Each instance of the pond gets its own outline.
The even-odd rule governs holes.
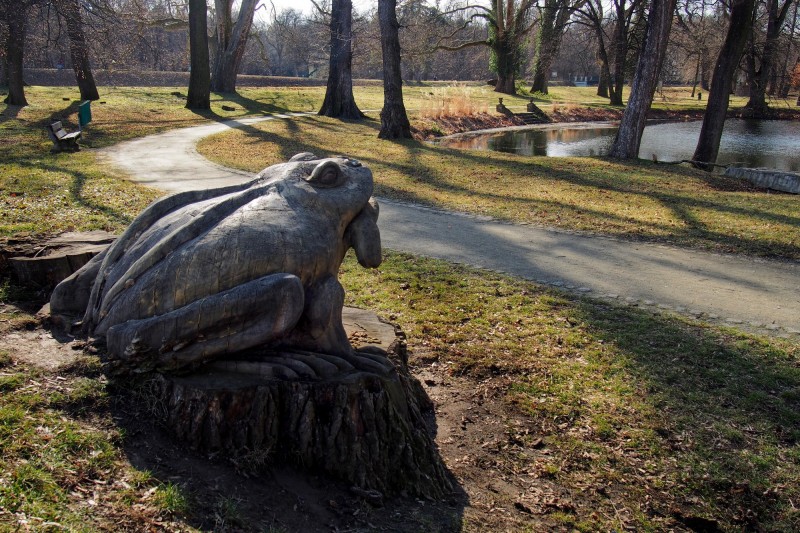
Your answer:
[[[515,129],[476,135],[458,136],[438,141],[446,146],[465,149],[489,150],[539,156],[593,156],[607,154],[617,129],[617,123],[583,123],[579,124],[538,126],[528,129]],[[735,119],[727,119],[717,162],[722,165],[735,163],[747,167],[764,167],[796,171],[800,170],[800,121],[766,121]],[[670,123],[654,123],[645,128],[638,157],[650,159],[655,155],[659,161],[678,161],[691,158],[699,136],[701,121]]]

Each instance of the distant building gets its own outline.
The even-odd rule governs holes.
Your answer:
[[[574,75],[571,81],[573,85],[578,87],[597,86],[599,83],[599,77],[597,76],[578,75]]]

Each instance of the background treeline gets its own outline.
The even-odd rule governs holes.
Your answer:
[[[539,57],[553,48],[545,73],[546,83],[597,84],[602,92],[610,89],[612,100],[616,84],[629,83],[648,19],[647,3],[642,0],[539,0],[522,11],[524,34],[518,38],[517,79],[535,79]],[[111,71],[123,70],[187,71],[189,67],[188,5],[180,0],[79,0],[93,68]],[[484,80],[496,77],[495,50],[489,43],[496,32],[488,20],[474,15],[480,11],[467,5],[428,0],[408,0],[398,4],[403,78],[407,81],[442,80]],[[265,2],[259,3],[239,71],[243,74],[327,78],[329,50],[328,4],[304,0],[295,8],[277,8]],[[766,0],[760,3],[752,20],[753,30],[736,76],[734,90],[744,95],[757,74],[765,53],[770,53],[772,65],[767,91],[770,96],[786,97],[800,77],[800,17],[796,0]],[[661,76],[663,83],[692,85],[707,90],[729,19],[728,1],[681,0],[676,7],[674,24]],[[25,64],[27,68],[72,68],[66,20],[59,13],[57,0],[34,2],[29,10]],[[376,7],[355,14],[353,29],[353,77],[379,79],[382,75],[379,28]],[[215,1],[209,4],[209,31],[212,42],[216,31]],[[0,38],[5,39],[8,33],[6,25],[0,23]],[[779,22],[770,12],[777,10],[786,12]]]

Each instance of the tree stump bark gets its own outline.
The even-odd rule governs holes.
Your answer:
[[[148,393],[157,417],[175,437],[196,449],[242,457],[267,457],[272,461],[284,461],[306,470],[325,473],[361,489],[379,491],[385,494],[409,494],[437,498],[450,491],[451,483],[428,429],[424,414],[432,411],[432,404],[419,383],[408,372],[404,334],[365,311],[345,307],[344,322],[352,343],[359,347],[349,356],[337,356],[293,350],[251,351],[211,363],[192,375],[178,376],[157,374],[149,383]]]
[[[8,261],[20,283],[24,285],[31,285],[50,289],[79,269],[93,257],[104,250],[117,236],[103,231],[64,233],[43,243],[39,246],[31,246],[24,249],[16,250],[19,256],[15,257],[9,257]]]

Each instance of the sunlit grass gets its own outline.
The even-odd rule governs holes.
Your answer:
[[[472,381],[497,380],[504,399],[543,438],[539,459],[516,455],[503,467],[503,475],[524,475],[533,482],[557,485],[579,502],[576,510],[557,510],[547,515],[552,524],[583,531],[618,530],[622,521],[638,530],[660,530],[675,512],[716,519],[723,530],[797,530],[800,466],[800,377],[796,342],[747,336],[728,330],[568,296],[524,281],[437,261],[390,253],[379,270],[363,270],[349,257],[342,270],[349,303],[373,309],[407,331],[414,366],[433,365]],[[520,158],[504,154],[459,152],[413,142],[389,143],[376,140],[377,122],[351,123],[311,118],[273,122],[207,140],[202,148],[218,160],[255,171],[299,152],[340,153],[343,147],[374,169],[380,195],[521,221],[756,254],[798,258],[797,198],[743,190],[723,178],[641,162],[625,164],[598,159]],[[224,498],[196,507],[192,489],[132,466],[124,451],[125,435],[112,414],[113,398],[95,360],[50,373],[17,363],[7,352],[0,357],[0,530],[63,529],[81,531],[150,528],[193,530],[185,515],[206,512],[219,526],[248,527],[238,500]],[[86,150],[77,154],[52,154],[43,125],[57,118],[74,128],[74,88],[29,88],[30,108],[5,110],[0,127],[0,230],[4,235],[98,228],[119,232],[159,192],[132,185]],[[198,115],[182,108],[182,88],[103,89],[85,140],[93,148],[165,129],[242,115],[313,110],[321,98],[322,88],[243,89],[237,97],[214,96],[212,113]],[[406,88],[409,108],[418,109],[449,91],[491,109],[498,95],[485,86],[443,88],[423,85]],[[552,88],[557,105],[596,103],[591,90]],[[36,324],[32,315],[11,307],[2,312],[2,332]],[[378,109],[382,103],[380,88],[357,88],[357,98],[363,109]],[[0,301],[24,300],[26,292],[2,279]],[[523,105],[526,97],[506,99],[506,104]]]
[[[158,520],[159,513],[177,512],[166,508],[145,508],[140,504],[152,492],[158,492],[158,481],[128,464],[121,447],[121,434],[109,421],[105,383],[98,373],[90,370],[97,362],[74,366],[74,370],[62,369],[55,374],[15,363],[6,356],[0,374],[0,447],[3,451],[0,461],[0,530],[62,530],[79,531],[118,530]]]
[[[594,158],[521,157],[497,152],[462,151],[414,141],[393,142],[377,140],[377,122],[345,122],[319,117],[309,117],[283,121],[271,121],[206,138],[198,145],[202,154],[222,164],[255,172],[306,150],[322,156],[344,152],[370,166],[376,179],[376,194],[390,198],[490,216],[506,220],[608,234],[633,239],[647,239],[719,251],[800,259],[800,199],[796,196],[749,189],[739,181],[686,168],[659,165],[644,161],[625,162]]]
[[[789,341],[748,336],[729,330],[591,300],[582,300],[501,275],[390,252],[379,270],[362,270],[351,257],[344,265],[343,276],[349,303],[372,309],[400,324],[409,337],[412,366],[436,365],[452,375],[468,375],[479,381],[495,379],[507,384],[505,399],[528,417],[549,452],[534,462],[521,456],[500,470],[511,475],[521,472],[568,487],[577,508],[563,517],[593,531],[618,529],[618,511],[626,511],[625,521],[636,530],[661,529],[675,511],[717,520],[724,531],[759,524],[767,530],[791,531],[800,526],[800,515],[792,505],[800,495],[796,480],[800,473],[800,346]]]

